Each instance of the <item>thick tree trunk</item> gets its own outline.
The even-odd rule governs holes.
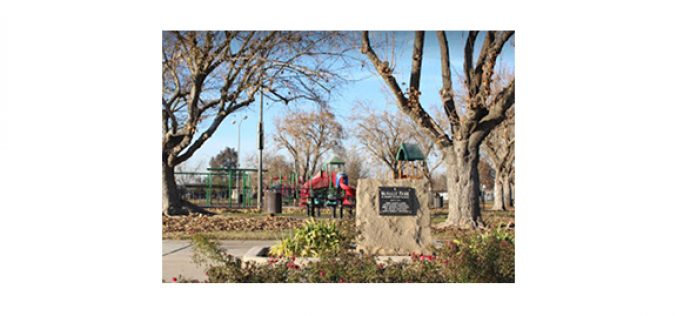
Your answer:
[[[497,171],[495,175],[494,182],[494,190],[493,194],[494,204],[492,208],[492,210],[506,210],[504,202],[504,193],[502,179],[503,178],[501,174]]]
[[[168,215],[184,215],[188,214],[187,210],[183,208],[183,204],[175,181],[175,172],[174,167],[169,166],[167,163],[163,162],[162,169],[162,204],[163,214]]]
[[[478,168],[479,156],[478,148],[469,148],[468,143],[463,141],[455,141],[447,156],[447,181],[449,201],[449,213],[446,222],[441,225],[442,227],[475,228],[483,225],[480,212],[480,185]]]

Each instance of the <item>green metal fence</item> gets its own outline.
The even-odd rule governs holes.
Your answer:
[[[176,172],[175,175],[177,184],[182,194],[182,198],[202,207],[235,208],[256,208],[257,169],[240,169],[208,168],[206,172]],[[264,180],[263,189],[264,195],[269,191],[281,193],[283,206],[298,206],[300,191],[304,181],[300,181],[296,173],[285,174],[281,173],[273,174],[264,170]]]
[[[190,201],[195,204],[204,207],[237,208],[256,208],[256,191],[252,184],[254,183],[252,176],[256,176],[257,169],[233,169],[211,168],[206,172],[175,172],[176,181],[183,199]]]

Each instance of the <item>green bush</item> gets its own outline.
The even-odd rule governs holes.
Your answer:
[[[284,239],[277,245],[270,248],[270,255],[275,256],[291,257],[295,256],[306,257],[320,257],[333,256],[337,255],[341,248],[341,243],[343,239],[337,226],[334,222],[324,221],[316,221],[312,219],[305,222],[302,227],[295,229],[292,236]]]

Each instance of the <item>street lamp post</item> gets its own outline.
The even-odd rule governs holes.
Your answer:
[[[237,168],[240,168],[240,158],[241,154],[240,149],[240,129],[242,122],[248,118],[246,115],[239,121],[238,126],[238,136],[237,155]],[[233,120],[232,123],[234,126],[237,122],[237,120]]]
[[[262,208],[262,198],[263,192],[262,188],[263,184],[263,176],[262,172],[263,166],[263,154],[264,142],[263,119],[263,91],[260,91],[260,102],[259,115],[258,138],[259,161],[258,170],[258,175],[257,198],[257,206],[260,211]]]

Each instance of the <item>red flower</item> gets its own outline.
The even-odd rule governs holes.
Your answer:
[[[425,261],[430,262],[434,260],[435,260],[435,256],[429,255],[420,255],[419,259],[422,261]]]
[[[344,283],[345,280],[341,277],[339,279],[339,283]]]
[[[319,273],[320,277],[324,277],[325,276],[325,272],[321,270]]]
[[[292,256],[291,259],[291,261],[295,261],[296,257],[295,259],[295,256]]]
[[[177,278],[175,277],[173,277],[172,280],[173,282],[177,282]]]

